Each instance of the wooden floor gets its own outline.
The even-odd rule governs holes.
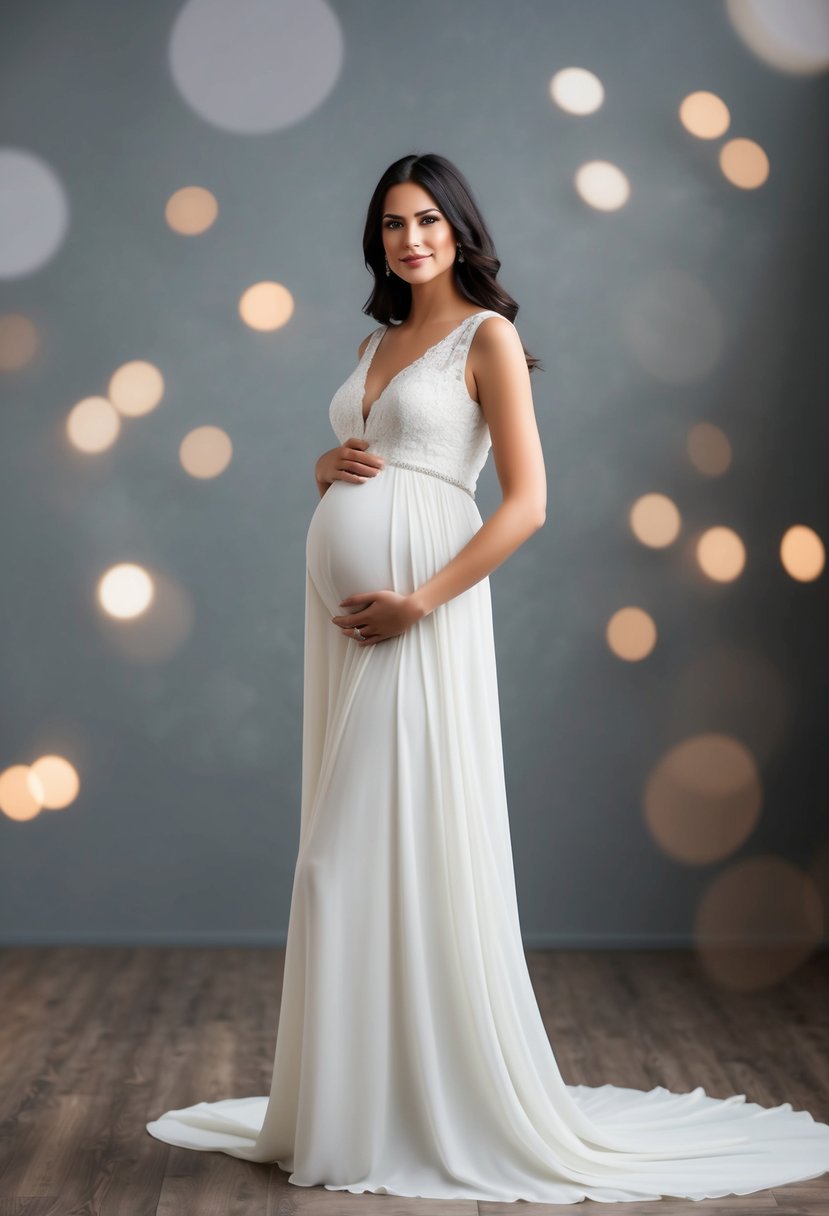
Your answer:
[[[668,1199],[635,1204],[546,1205],[412,1199],[294,1187],[278,1167],[167,1146],[148,1135],[144,1124],[164,1111],[201,1101],[269,1093],[284,954],[278,950],[71,948],[0,949],[0,1216],[286,1216],[290,1213],[402,1216],[418,1213],[458,1216],[551,1213],[664,1216],[722,1213],[829,1216],[829,1176],[748,1196],[699,1201]],[[718,1098],[737,1092],[766,1106],[788,1101],[829,1123],[829,951],[816,955],[782,983],[755,994],[734,994],[715,988],[705,977],[692,953],[671,951],[615,952],[527,952],[535,989],[561,1072],[568,1083],[688,1090],[699,1084]]]

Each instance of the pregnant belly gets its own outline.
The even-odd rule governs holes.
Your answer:
[[[332,616],[343,613],[338,601],[351,595],[388,588],[407,595],[450,561],[483,524],[474,500],[462,490],[433,476],[389,464],[377,475],[361,484],[335,480],[317,504],[308,528],[306,547],[308,571]]]
[[[307,533],[306,552],[309,573],[332,615],[340,614],[339,601],[352,594],[382,589],[409,590],[395,585],[393,565],[392,506],[392,479],[383,472],[363,483],[333,482],[316,507]]]

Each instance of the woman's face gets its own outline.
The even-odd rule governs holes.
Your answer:
[[[426,282],[451,269],[457,254],[455,235],[448,221],[436,205],[434,200],[418,183],[407,182],[396,185],[387,190],[382,221],[383,243],[390,270],[412,285]],[[418,254],[423,259],[413,263],[403,260]]]

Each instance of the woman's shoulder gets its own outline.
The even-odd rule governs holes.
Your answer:
[[[496,310],[484,309],[469,315],[476,316],[481,316],[481,320],[479,324],[479,329],[485,326],[491,331],[498,328],[505,330],[514,329],[514,323],[507,317]]]
[[[473,346],[478,350],[492,350],[509,346],[520,340],[516,326],[510,319],[494,310],[486,310],[483,314],[475,327],[473,338]]]
[[[476,350],[493,350],[500,347],[508,347],[519,341],[518,332],[513,322],[507,317],[495,310],[482,310],[474,315],[479,319],[473,324],[472,345]]]

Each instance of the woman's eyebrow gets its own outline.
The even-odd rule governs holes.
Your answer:
[[[392,213],[384,213],[383,218],[390,218],[403,219],[406,217]],[[437,211],[437,208],[428,208],[414,213],[416,217],[427,213],[431,211]]]

